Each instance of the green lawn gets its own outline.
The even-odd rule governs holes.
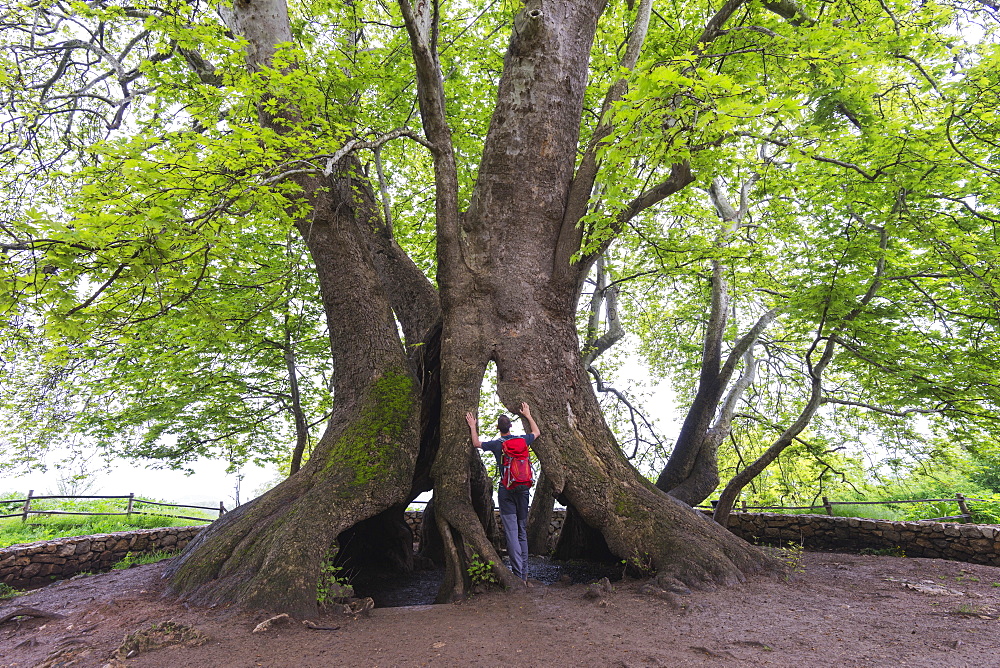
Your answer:
[[[187,508],[177,509],[167,509],[135,502],[134,509],[146,512],[164,513],[161,515],[145,515],[141,514],[106,516],[62,515],[29,515],[27,523],[16,517],[0,519],[0,548],[18,544],[37,542],[60,537],[77,536],[152,528],[195,525],[208,523],[216,518],[217,513]],[[121,500],[40,500],[32,503],[32,510],[45,510],[124,513],[126,501]],[[10,514],[21,510],[11,504],[4,505],[0,498],[0,514]],[[170,510],[189,516],[204,516],[203,520],[183,519],[166,514]],[[25,498],[8,493],[5,498]]]

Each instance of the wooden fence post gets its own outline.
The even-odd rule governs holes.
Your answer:
[[[31,502],[33,494],[33,490],[29,490],[23,508],[22,522],[26,522],[30,511]]]
[[[219,509],[219,517],[221,517],[227,512],[224,506],[224,502],[220,500]]]
[[[745,500],[743,501],[741,501],[741,509],[743,513],[747,512],[747,505]]]
[[[823,505],[825,509],[827,515],[833,516],[834,514],[832,505],[829,500],[827,496],[822,497]]]
[[[130,493],[129,495],[126,514],[129,516],[133,513],[133,509],[134,493]]]
[[[960,493],[956,493],[956,499],[958,503],[960,511],[964,521],[971,521],[971,514],[967,505],[964,495]]]

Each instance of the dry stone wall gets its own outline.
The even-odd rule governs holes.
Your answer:
[[[930,521],[902,522],[816,515],[793,515],[735,512],[730,515],[728,530],[750,542],[780,545],[792,543],[814,550],[832,550],[859,551],[864,549],[898,551],[910,557],[938,558],[1000,566],[1000,526],[934,522]],[[550,549],[554,547],[565,518],[565,511],[555,510],[549,531]],[[407,512],[407,521],[418,541],[422,512]]]
[[[53,580],[67,578],[81,572],[95,572],[106,570],[124,558],[130,552],[137,554],[160,551],[171,551],[183,549],[203,527],[195,526],[161,528],[62,538],[0,549],[0,581],[14,587],[24,587],[49,583]]]
[[[548,532],[548,541],[549,551],[555,550],[554,549],[565,518],[565,509],[554,509]],[[413,534],[415,548],[419,542],[422,520],[423,511],[407,511],[405,514],[405,521],[410,528]],[[494,511],[498,523],[500,519],[499,511]]]
[[[899,550],[909,557],[929,557],[1000,566],[1000,526],[929,522],[900,522],[814,515],[791,515],[748,513],[733,513],[730,517],[728,530],[751,542],[781,545],[792,543],[814,550]],[[106,570],[131,552],[135,554],[184,548],[204,526],[191,526],[141,530],[52,540],[0,549],[0,582],[16,587],[39,585],[79,573]],[[565,511],[555,510],[549,530],[550,547],[554,545],[564,522]],[[420,539],[421,511],[406,512],[406,521],[413,533],[415,543]]]
[[[906,522],[812,515],[791,515],[744,513],[732,513],[729,522],[729,530],[748,541],[772,544],[802,544],[805,549],[859,551],[863,549],[899,551],[909,557],[940,558],[975,563],[1000,566],[1000,526],[934,522],[930,521]]]

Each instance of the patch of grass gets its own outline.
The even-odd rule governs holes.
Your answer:
[[[11,599],[25,592],[16,589],[5,583],[0,583],[0,600],[6,600]]]
[[[863,548],[859,550],[859,554],[866,555],[900,557],[906,557],[905,552],[901,546],[895,546],[887,548]]]
[[[129,634],[113,655],[113,665],[125,665],[125,660],[141,653],[173,645],[179,645],[189,647],[197,647],[207,642],[209,638],[203,633],[192,627],[172,621],[168,621],[151,625],[148,629]]]
[[[124,558],[111,567],[117,570],[123,570],[133,566],[151,564],[176,556],[176,552],[164,551],[161,550],[149,553],[144,553],[136,554],[129,551]]]
[[[985,611],[982,607],[967,603],[963,603],[956,608],[950,611],[953,614],[963,616],[979,616],[984,615]]]
[[[210,522],[215,518],[210,513],[193,509],[178,510],[180,514],[196,516],[203,515],[205,520],[188,520],[169,515],[163,508],[135,502],[132,508],[137,511],[163,513],[156,515],[144,515],[140,514],[108,516],[40,515],[29,515],[27,523],[18,518],[0,519],[0,548],[12,545],[42,541],[62,537],[89,535],[151,528],[196,525]],[[127,502],[121,499],[77,500],[43,500],[32,502],[32,509],[68,512],[124,512]],[[7,512],[12,512],[11,507],[7,507]],[[13,512],[20,510],[18,506]]]
[[[905,513],[897,506],[890,505],[889,506],[860,504],[856,505],[833,505],[833,511],[835,516],[842,517],[850,517],[866,519],[878,519],[892,521],[898,521],[904,519]]]
[[[467,570],[473,585],[482,585],[486,586],[499,584],[499,583],[493,571],[493,562],[487,561],[483,561],[478,554],[474,554],[471,559]]]
[[[354,590],[343,570],[343,567],[335,565],[337,550],[330,550],[321,564],[320,573],[317,583],[317,601],[319,605],[325,607],[354,596]]]

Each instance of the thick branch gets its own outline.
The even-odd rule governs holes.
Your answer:
[[[457,169],[450,129],[447,123],[443,83],[444,79],[436,50],[437,26],[437,3],[426,0],[420,0],[415,8],[409,0],[399,0],[399,5],[406,25],[417,76],[418,101],[425,135],[431,143],[434,162],[439,260],[439,272],[445,274],[460,261],[458,187]]]
[[[623,337],[625,332],[621,324],[618,309],[618,286],[608,284],[603,256],[598,259],[595,291],[591,301],[591,309],[586,342],[583,348],[582,358],[585,367],[590,367],[597,358],[609,349]],[[598,335],[600,327],[600,311],[603,303],[607,317],[607,331],[602,334]]]
[[[834,355],[837,345],[836,335],[825,337],[820,332],[813,344],[814,349],[824,337],[825,343],[819,360],[814,365],[808,354],[806,360],[810,377],[810,393],[809,398],[796,421],[757,459],[733,477],[722,492],[714,516],[716,521],[726,527],[734,503],[741,490],[781,454],[809,423],[817,410],[824,401],[822,382],[822,374]],[[882,281],[888,237],[886,229],[880,229],[880,246],[881,254],[877,262],[874,277],[864,295],[859,302],[842,320],[838,330],[842,331],[848,323],[859,316],[877,293]]]
[[[614,128],[609,115],[613,104],[621,100],[627,89],[627,80],[623,77],[615,81],[606,93],[600,112],[600,122],[592,135],[571,185],[557,251],[557,262],[561,262],[576,253],[582,238],[582,231],[579,224],[588,209],[599,167],[597,160],[598,149]],[[652,7],[652,0],[640,0],[632,30],[629,35],[625,53],[620,62],[620,68],[629,72],[635,68],[647,34]]]

